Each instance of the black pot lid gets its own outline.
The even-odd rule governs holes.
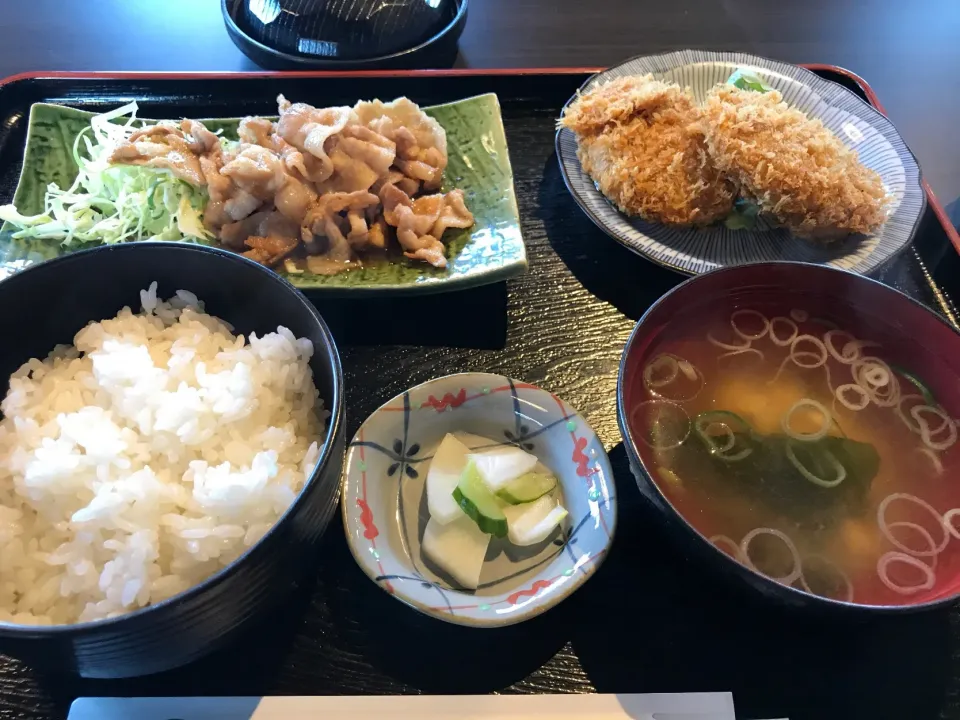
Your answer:
[[[229,34],[237,46],[257,63],[269,67],[285,68],[294,67],[395,67],[425,64],[429,55],[456,53],[456,42],[465,21],[467,0],[221,0]]]

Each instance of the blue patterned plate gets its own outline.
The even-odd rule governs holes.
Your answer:
[[[564,179],[575,200],[595,224],[623,245],[657,263],[686,274],[697,274],[725,266],[765,261],[786,260],[825,264],[864,274],[874,271],[909,245],[919,225],[926,202],[917,161],[889,120],[846,88],[796,66],[741,53],[687,50],[658,55],[637,57],[592,77],[582,89],[621,76],[652,73],[657,77],[690,88],[700,103],[714,85],[725,82],[736,69],[744,68],[781,93],[788,104],[821,121],[849,147],[857,151],[862,163],[879,174],[894,199],[893,214],[875,236],[854,238],[828,247],[818,246],[761,221],[753,231],[733,231],[721,225],[698,229],[677,229],[624,216],[597,189],[592,179],[582,169],[576,155],[576,138],[567,128],[557,131],[556,149]]]
[[[380,587],[417,610],[452,623],[481,627],[502,626],[520,622],[548,610],[584,583],[604,558],[614,533],[616,519],[613,474],[602,443],[581,417],[554,394],[531,385],[493,374],[465,373],[442,377],[410,389],[379,408],[361,426],[348,449],[343,476],[342,512],[348,543],[359,566]],[[427,520],[425,480],[433,453],[447,432],[456,432],[469,447],[514,445],[534,454],[559,478],[568,519],[557,535],[543,545],[521,549],[494,538],[489,547],[477,591],[456,590],[449,578],[436,574],[421,557],[421,540]]]

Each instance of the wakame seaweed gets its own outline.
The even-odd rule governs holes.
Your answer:
[[[879,470],[880,458],[873,445],[844,437],[828,436],[815,441],[799,441],[782,434],[763,435],[754,431],[745,423],[730,430],[733,434],[732,444],[729,433],[712,438],[701,432],[692,432],[686,453],[678,453],[675,469],[680,476],[717,485],[713,488],[719,495],[729,491],[761,502],[802,524],[827,525],[835,517],[861,513],[866,509],[868,489]],[[839,478],[838,465],[845,471],[844,479],[832,487],[825,487],[810,481],[797,467],[794,460],[802,465],[808,473],[829,483]],[[695,422],[717,422],[713,411],[698,417]]]

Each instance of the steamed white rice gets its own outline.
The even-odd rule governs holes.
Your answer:
[[[46,360],[30,359],[11,377],[0,420],[0,621],[37,625],[64,624],[116,616],[175,595],[210,576],[258,541],[295,499],[318,456],[325,415],[308,363],[314,347],[283,327],[262,337],[233,336],[230,326],[207,314],[194,294],[180,290],[169,302],[157,301],[156,283],[141,293],[142,313],[125,308],[113,319],[92,323],[76,334],[74,347],[58,346]]]

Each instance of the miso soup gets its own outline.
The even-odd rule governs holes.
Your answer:
[[[654,483],[693,528],[742,564],[778,582],[822,596],[863,604],[898,605],[926,602],[953,593],[960,569],[960,460],[956,420],[957,380],[933,387],[917,368],[937,368],[934,351],[861,313],[834,313],[829,306],[784,306],[758,299],[721,309],[701,307],[677,317],[651,339],[644,351],[642,369],[626,389],[627,422]]]

